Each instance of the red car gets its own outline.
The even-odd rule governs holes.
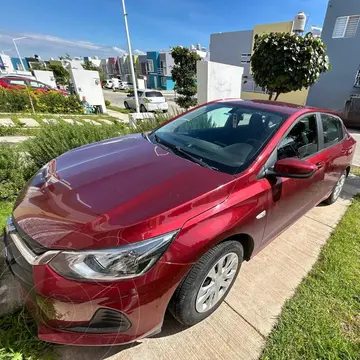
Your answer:
[[[21,284],[27,305],[38,312],[38,338],[49,342],[84,345],[124,344],[160,332],[167,308],[181,324],[192,325],[209,316],[222,302],[231,288],[244,260],[248,261],[270,242],[309,210],[322,202],[330,204],[337,200],[349,172],[356,142],[348,133],[339,117],[325,110],[265,101],[222,100],[201,106],[177,117],[150,133],[124,136],[80,147],[62,155],[45,166],[31,179],[18,198],[6,228],[7,260],[13,273]]]
[[[41,82],[37,80],[25,77],[15,76],[3,76],[5,77],[0,77],[0,87],[12,89],[22,89],[26,87],[32,88],[33,89],[37,91],[44,92],[50,91],[50,90],[59,92],[63,94],[64,95],[68,95],[70,94],[66,91],[61,89],[57,89],[53,88],[48,85]]]

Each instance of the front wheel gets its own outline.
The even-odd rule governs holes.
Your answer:
[[[216,246],[203,255],[199,261],[192,267],[175,292],[169,304],[169,309],[173,316],[181,323],[188,326],[194,325],[206,318],[216,310],[223,301],[233,285],[241,266],[243,259],[243,247],[238,241],[226,241]]]
[[[347,173],[345,170],[344,172],[339,179],[336,184],[331,194],[324,202],[325,204],[330,205],[337,201],[346,181]]]
[[[147,112],[147,111],[144,105],[142,103],[140,107],[140,112],[143,112],[141,113]]]
[[[127,102],[124,102],[124,105],[126,109],[129,109],[129,106]]]

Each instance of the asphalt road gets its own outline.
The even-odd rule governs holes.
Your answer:
[[[114,92],[111,90],[105,90],[104,88],[103,92],[105,100],[107,100],[111,101],[111,105],[120,107],[124,107],[124,99],[125,101],[127,95],[126,93],[118,92]],[[178,107],[174,100],[174,95],[173,93],[167,94],[163,93],[169,105],[169,111],[171,111],[171,109],[178,109]]]

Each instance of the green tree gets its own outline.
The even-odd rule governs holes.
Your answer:
[[[288,33],[270,33],[268,34],[256,35],[251,60],[251,67],[254,79],[257,85],[269,93],[269,100],[271,100],[276,93],[275,100],[277,100],[280,94],[299,90],[310,87],[319,79],[321,73],[328,71],[330,67],[328,56],[326,54],[326,47],[321,39],[313,37],[309,32],[305,37]]]
[[[188,49],[180,46],[172,47],[171,54],[174,60],[174,65],[172,71],[172,77],[175,83],[174,89],[180,96],[177,97],[175,101],[181,107],[187,109],[192,106],[195,106],[197,103],[195,96],[197,92],[196,77],[196,62],[201,59],[199,55],[195,52],[192,52]]]
[[[101,83],[102,81],[103,83],[106,79],[106,75],[102,68],[99,67],[93,64],[91,61],[87,60],[82,64],[83,69],[86,70],[98,71],[99,73]]]
[[[47,70],[46,65],[45,67],[44,63],[38,62],[32,62],[31,65],[31,70]]]
[[[53,62],[55,63],[50,63],[48,66],[48,70],[52,71],[54,75],[56,82],[60,85],[66,86],[69,85],[70,77],[70,75],[68,71],[64,68],[60,62]]]

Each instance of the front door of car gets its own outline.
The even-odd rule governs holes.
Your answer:
[[[323,145],[320,136],[319,138],[320,128],[319,118],[316,113],[310,113],[303,116],[296,121],[280,142],[266,163],[266,168],[270,168],[279,160],[285,158],[298,158],[309,162],[316,165],[319,169],[309,178],[304,179],[284,178],[268,178],[270,185],[268,196],[267,221],[263,241],[264,244],[270,241],[323,199],[326,192],[324,185],[325,167],[321,150]]]

